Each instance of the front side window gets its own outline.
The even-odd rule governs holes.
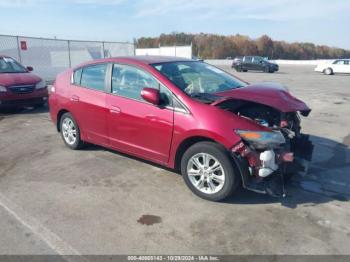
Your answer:
[[[84,67],[82,70],[80,85],[84,87],[85,87],[97,90],[103,91],[105,87],[105,78],[107,66],[107,64],[96,64],[98,65],[93,65]],[[78,78],[79,74],[77,71],[77,76]]]
[[[155,78],[151,75],[142,70],[135,67],[126,65],[114,64],[113,68],[112,77],[112,93],[121,96],[129,98],[143,101],[141,94],[142,89],[146,87],[149,88],[154,88],[159,90],[159,84]]]
[[[190,96],[194,96],[198,94],[211,94],[226,91],[245,86],[246,84],[227,73],[213,66],[202,62],[190,61],[185,61],[183,62],[172,62],[155,64],[151,65],[171,81],[175,85]]]
[[[254,63],[258,63],[257,64],[262,62],[263,61],[262,57],[254,57]]]
[[[20,64],[15,60],[13,58],[5,57],[0,57],[0,73],[27,73],[28,71],[25,67]]]

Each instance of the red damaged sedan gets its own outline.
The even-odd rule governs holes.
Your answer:
[[[46,82],[39,77],[29,71],[34,70],[31,66],[26,68],[12,58],[7,56],[0,56],[0,108],[6,108],[30,106],[42,106],[46,103],[48,96],[48,92]]]
[[[292,173],[305,172],[314,148],[307,135],[301,134],[300,115],[307,116],[311,111],[305,103],[292,96],[287,89],[277,84],[266,83],[250,85],[219,69],[203,62],[178,58],[144,56],[146,57],[127,57],[103,59],[83,64],[73,69],[68,70],[57,77],[49,99],[51,117],[67,146],[72,149],[79,149],[87,142],[100,145],[175,169],[180,170],[187,186],[197,195],[208,200],[217,201],[225,199],[241,185],[246,189],[275,196],[285,196],[284,182]]]

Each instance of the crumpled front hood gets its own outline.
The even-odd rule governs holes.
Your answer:
[[[3,86],[9,86],[27,84],[34,84],[38,83],[41,79],[41,78],[31,73],[0,73],[0,85]]]
[[[214,94],[223,98],[212,103],[212,105],[217,105],[225,101],[232,99],[236,99],[254,102],[265,105],[270,106],[282,112],[293,112],[300,111],[304,115],[308,115],[311,110],[304,102],[292,96],[286,88],[280,84],[263,82],[265,83],[258,83],[235,89],[223,92],[216,93]]]

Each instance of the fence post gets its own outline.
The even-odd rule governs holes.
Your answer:
[[[191,55],[190,59],[193,59],[193,44],[191,40],[191,46],[190,44],[191,48]]]
[[[16,36],[17,44],[18,58],[20,63],[22,63],[22,60],[20,48],[19,36]]]
[[[69,68],[71,68],[71,53],[70,44],[70,40],[67,40],[68,46],[68,52],[69,64]]]
[[[104,59],[105,57],[105,44],[103,40],[102,42],[103,56]]]

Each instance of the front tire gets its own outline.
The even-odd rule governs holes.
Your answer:
[[[181,173],[186,184],[194,194],[204,199],[212,201],[220,201],[230,196],[237,188],[240,183],[240,177],[229,154],[224,147],[213,142],[200,142],[191,146],[184,154],[181,161]]]
[[[65,144],[71,149],[76,150],[82,148],[84,144],[80,136],[80,130],[78,125],[76,121],[71,114],[67,112],[67,113],[63,114],[60,120],[60,130],[61,136]]]

